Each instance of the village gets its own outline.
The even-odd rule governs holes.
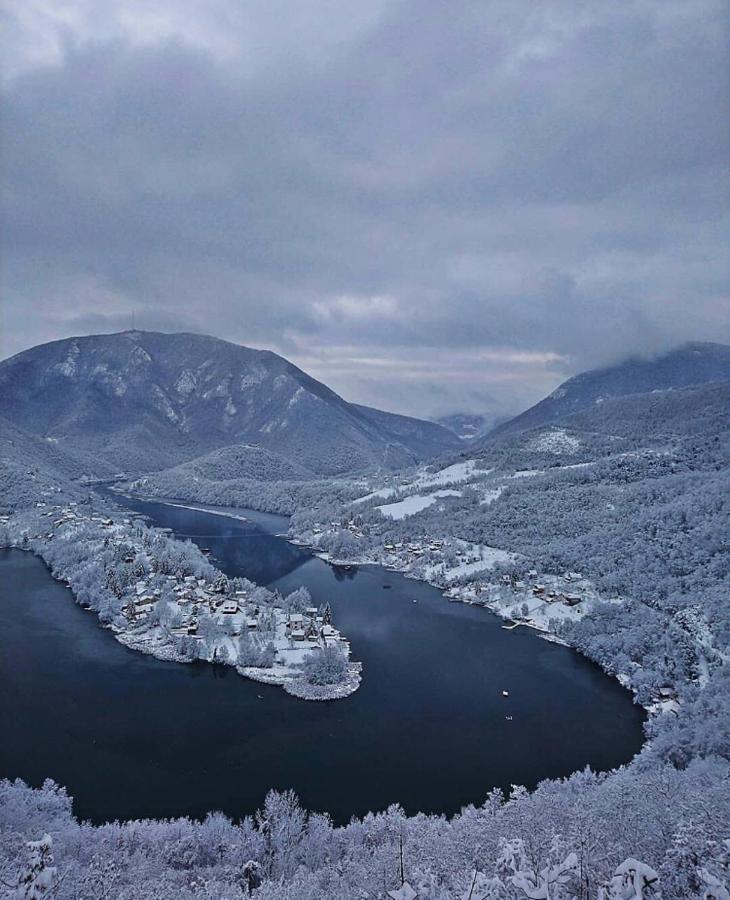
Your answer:
[[[51,504],[36,502],[31,524],[22,523],[18,544],[48,559],[54,575],[65,581],[82,607],[93,607],[122,644],[164,659],[190,662],[195,659],[234,666],[242,676],[277,685],[304,699],[336,699],[350,694],[360,685],[360,664],[351,661],[350,642],[333,626],[330,605],[313,606],[308,592],[300,589],[286,598],[241,578],[231,579],[210,564],[207,551],[174,540],[167,529],[150,529],[140,517],[109,515],[72,501],[64,505]],[[98,559],[100,553],[105,553],[105,585],[114,595],[111,609],[106,605],[97,606],[76,591],[75,566],[66,572],[57,552],[64,544],[73,546],[76,557],[82,544],[87,544],[89,557]],[[308,663],[320,657],[339,662],[335,679],[304,673]],[[171,566],[164,557],[171,550],[189,555],[185,563]],[[10,516],[1,516],[0,524],[12,529]]]
[[[582,573],[566,571],[561,574],[538,573],[534,568],[521,573],[521,560],[518,554],[458,539],[380,540],[380,534],[386,527],[372,522],[365,525],[358,515],[338,521],[330,521],[329,527],[319,524],[292,540],[320,550],[319,555],[336,564],[345,565],[377,563],[390,570],[403,572],[407,577],[419,578],[445,590],[446,596],[452,600],[484,605],[511,621],[510,627],[521,624],[548,631],[546,620],[580,616],[590,609],[591,602],[599,599],[591,583]],[[358,541],[362,541],[363,553],[353,553],[343,560],[339,560],[330,553],[321,551],[322,544],[327,544],[325,536],[343,532]],[[498,571],[506,567],[514,568],[511,572]]]

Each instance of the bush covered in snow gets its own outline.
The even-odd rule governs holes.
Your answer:
[[[305,658],[303,666],[304,677],[307,682],[316,685],[324,685],[337,684],[345,678],[348,667],[348,661],[346,656],[338,647],[330,645],[322,649],[311,652]]]

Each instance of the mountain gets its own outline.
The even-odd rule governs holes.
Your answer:
[[[251,349],[208,336],[130,331],[122,333],[71,338],[37,346],[0,363],[0,415],[19,428],[54,442],[71,456],[89,455],[102,465],[137,472],[166,468],[216,450],[238,444],[256,445],[278,454],[318,475],[401,467],[459,446],[458,439],[440,426],[352,405],[274,352]]]
[[[613,397],[561,417],[553,422],[525,429],[495,433],[473,454],[486,468],[534,471],[551,471],[556,467],[582,468],[601,459],[621,459],[643,454],[662,459],[669,465],[697,458],[721,467],[730,465],[730,380],[691,387]]]
[[[575,376],[562,384],[546,398],[524,412],[493,429],[488,436],[487,441],[500,434],[519,431],[559,421],[569,415],[614,398],[657,391],[676,390],[713,382],[730,380],[730,346],[712,343],[690,343],[653,359],[632,358],[614,366],[588,371]]]

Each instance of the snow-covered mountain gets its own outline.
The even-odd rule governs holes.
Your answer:
[[[689,343],[653,359],[631,359],[610,367],[583,372],[567,380],[547,397],[526,411],[494,428],[487,438],[488,442],[495,435],[524,430],[555,422],[568,415],[617,397],[692,387],[707,383],[730,380],[730,346],[713,343]]]
[[[275,353],[248,348],[205,335],[132,332],[71,338],[41,345],[0,362],[0,416],[31,433],[56,442],[59,448],[74,455],[91,454],[104,465],[136,473],[171,466],[220,448],[240,444],[255,445],[274,452],[315,473],[328,474],[405,466],[458,447],[459,441],[451,432],[437,425],[353,405]]]

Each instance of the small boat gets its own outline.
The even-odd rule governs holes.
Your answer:
[[[383,584],[383,589],[391,589],[392,586],[389,584]]]
[[[503,689],[502,694],[504,697],[508,697],[509,696],[509,692],[506,690],[504,690]]]
[[[510,715],[511,716],[505,716],[505,719],[508,721],[512,721],[513,719],[514,718]]]

